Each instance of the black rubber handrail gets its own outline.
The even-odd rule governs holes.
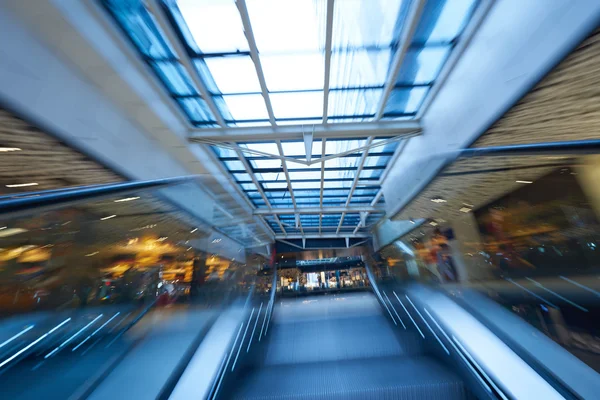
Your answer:
[[[121,194],[138,190],[168,186],[192,181],[200,177],[195,175],[193,176],[176,177],[141,181],[135,181],[68,188],[11,195],[9,199],[4,201],[0,201],[0,214],[28,210],[44,206],[55,205],[70,202],[96,198],[101,196]],[[0,200],[7,197],[3,196]]]

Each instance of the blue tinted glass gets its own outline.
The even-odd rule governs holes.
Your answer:
[[[279,93],[272,93],[270,96],[274,114],[276,118],[293,118],[316,117],[322,116],[323,110],[323,94],[322,90],[317,92]]]
[[[425,87],[417,87],[410,89],[393,89],[385,108],[385,113],[399,114],[408,113],[415,113],[419,108],[429,88]]]
[[[479,1],[476,0],[428,0],[424,8],[420,22],[413,37],[413,42],[449,42],[459,36],[470,18],[474,9]]]
[[[359,176],[359,179],[368,178],[380,178],[383,172],[382,168],[378,170],[362,170]]]
[[[428,84],[432,83],[437,77],[451,50],[450,46],[428,47],[420,49],[413,49],[408,51],[404,60],[396,81],[396,85]]]
[[[331,59],[330,88],[362,87],[369,86],[383,86],[387,77],[390,62],[391,50],[378,50],[351,49],[332,53]]]
[[[385,166],[391,157],[389,156],[370,156],[365,159],[365,163],[364,166]]]
[[[334,2],[334,11],[332,43],[334,49],[348,47],[364,47],[368,46],[381,47],[389,47],[398,36],[403,25],[410,1],[406,0],[342,0]]]
[[[182,66],[177,62],[151,62],[152,66],[168,89],[171,94],[178,95],[198,95],[192,84],[189,76]]]
[[[368,89],[364,90],[337,90],[329,92],[328,115],[331,116],[365,115],[371,115],[375,114],[383,91],[382,89]]]
[[[373,147],[372,147],[370,152],[368,153],[371,154],[385,152],[394,152],[395,150],[398,146],[400,142],[400,141],[397,140],[395,141],[388,142],[379,146]],[[384,143],[386,139],[374,139],[372,143],[375,145],[376,144],[380,143]]]
[[[104,0],[105,3],[122,26],[127,32],[130,38],[135,44],[139,51],[146,56],[153,58],[159,58],[174,57],[173,52],[156,23],[152,16],[144,7],[141,0],[136,0],[127,2],[116,0]]]
[[[184,98],[182,99],[178,99],[179,104],[180,104],[188,116],[189,119],[193,121],[215,121],[206,103],[203,99],[199,98]]]

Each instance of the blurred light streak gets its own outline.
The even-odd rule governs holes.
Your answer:
[[[38,343],[58,329],[67,323],[72,319],[69,317],[58,325],[53,328],[49,331],[41,336],[33,342],[27,346],[16,353],[12,356],[1,363],[0,364],[0,368],[7,364],[32,347]]]
[[[11,342],[25,333],[32,329],[35,325],[31,325],[26,328],[12,337],[0,344],[0,348]]]
[[[559,298],[564,301],[581,310],[585,312],[589,311],[585,308],[571,301],[551,290],[547,288],[540,283],[528,277],[526,279],[535,284],[535,285]]]
[[[93,336],[106,326],[109,323],[121,313],[119,312],[117,312],[117,313],[103,324],[91,334],[87,337],[79,344],[74,348],[72,349],[73,353],[75,351],[86,342]]]
[[[90,322],[69,338],[60,345],[58,346],[44,357],[46,359],[48,358],[57,352],[86,329],[90,326],[96,321],[104,315],[100,313],[100,315]]]

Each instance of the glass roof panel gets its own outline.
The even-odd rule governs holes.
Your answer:
[[[334,49],[350,47],[363,47],[367,46],[378,47],[389,47],[398,36],[407,11],[410,1],[406,0],[344,0],[334,2],[334,12],[332,44]]]
[[[244,95],[224,95],[223,98],[233,118],[239,120],[267,119],[268,115],[263,96],[260,94],[246,94]]]
[[[362,170],[359,176],[359,179],[368,178],[380,178],[383,172],[384,171],[380,169],[378,170]]]
[[[477,5],[478,0],[428,0],[425,5],[421,19],[413,37],[413,41],[422,43],[427,42],[449,42],[455,39],[463,30]]]
[[[451,46],[435,46],[433,47],[426,47],[419,49],[413,49],[408,51],[404,60],[396,81],[396,85],[429,84],[433,82],[437,77],[451,50]]]
[[[320,179],[321,177],[321,172],[318,170],[312,170],[314,171],[294,172],[289,172],[290,180],[294,181],[294,180],[315,179]]]
[[[327,171],[328,170],[324,171],[324,178],[327,179],[336,179],[351,178],[353,179],[355,175],[355,171],[353,170],[343,170]]]
[[[247,7],[255,39],[260,54],[311,52],[318,52],[325,48],[326,0],[297,0],[293,1],[271,0],[246,0]]]
[[[286,181],[285,175],[282,171],[278,173],[255,173],[256,178],[260,181]]]
[[[305,146],[303,141],[285,141],[281,143],[284,156],[302,156],[303,160],[305,157]],[[321,140],[315,140],[312,144],[312,157],[320,157],[322,150],[322,144]],[[300,166],[294,162],[293,165],[288,166],[288,168],[297,168]]]
[[[393,114],[416,113],[423,101],[429,89],[428,87],[415,87],[411,89],[393,89],[386,105],[385,110],[385,114],[389,113]]]
[[[394,152],[400,143],[401,142],[397,140],[395,141],[388,142],[385,144],[380,146],[374,147],[372,147],[370,152],[369,153],[370,155],[374,153],[389,152]],[[387,139],[383,139],[379,138],[381,139],[374,139],[372,143],[375,144],[381,143],[385,141]]]
[[[273,155],[278,156],[279,154],[277,144],[273,142],[258,142],[256,143],[243,143],[238,145],[242,148],[245,148],[259,152]],[[248,152],[244,152],[249,156],[255,155],[254,153]],[[281,166],[281,160],[274,160],[279,163],[278,166]]]
[[[189,76],[182,66],[177,62],[151,62],[152,66],[168,89],[171,94],[183,96],[188,95],[198,95],[193,85]]]
[[[211,57],[204,60],[220,92],[224,94],[233,93],[256,93],[262,91],[258,79],[253,61],[249,56],[231,56],[229,57]]]
[[[186,113],[189,119],[193,121],[214,121],[212,114],[204,100],[198,97],[192,98],[186,98],[178,99],[179,104],[180,104]]]
[[[367,157],[366,157],[364,166],[386,166],[388,162],[391,157],[389,156],[369,156]]]
[[[351,49],[332,53],[331,59],[330,88],[362,87],[369,86],[383,86],[386,80],[388,72],[391,54],[391,50],[378,50]]]
[[[229,171],[236,170],[244,170],[244,166],[242,162],[240,161],[226,161],[224,162]]]
[[[320,189],[320,182],[299,182],[291,181],[292,189]]]
[[[260,59],[264,74],[267,87],[269,91],[282,91],[305,90],[323,89],[324,81],[324,65],[325,61],[323,53],[302,53],[300,54],[261,54]]]
[[[168,42],[158,27],[152,15],[140,4],[126,5],[122,1],[114,0],[103,0],[108,8],[125,30],[140,52],[148,57],[155,58],[162,58],[173,57],[173,52]]]
[[[281,160],[277,159],[261,159],[259,160],[251,160],[249,161],[252,166],[252,167],[257,168],[263,169],[270,168],[281,168]]]
[[[357,115],[375,115],[383,90],[381,89],[368,89],[366,90],[337,90],[329,92],[328,116],[334,116]]]
[[[315,117],[323,116],[323,91],[318,91],[316,92],[302,92],[272,93],[270,96],[274,114],[276,118],[292,118]]]
[[[244,34],[242,22],[234,0],[177,0],[177,5],[186,24],[193,38],[194,42],[188,40],[188,44],[195,50],[205,53],[212,53],[246,51],[248,50],[248,44]]]
[[[287,183],[285,180],[282,182],[265,182],[261,184],[264,187],[268,189],[287,189]]]

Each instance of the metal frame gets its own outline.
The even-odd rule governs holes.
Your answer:
[[[306,239],[301,215],[319,213],[318,234],[324,234],[323,214],[331,213],[342,214],[335,233],[341,237],[349,237],[341,230],[348,213],[359,213],[361,219],[354,229],[354,235],[367,226],[366,221],[371,213],[385,211],[377,205],[382,195],[380,187],[403,149],[407,139],[422,133],[419,118],[431,101],[463,50],[450,53],[452,62],[446,61],[441,74],[434,81],[422,84],[396,84],[396,79],[403,64],[408,50],[425,44],[413,44],[412,40],[425,6],[425,0],[415,0],[410,6],[385,84],[376,88],[383,91],[375,112],[369,115],[353,115],[354,118],[374,118],[372,122],[327,124],[340,116],[329,116],[328,100],[331,91],[366,88],[330,88],[331,64],[333,50],[333,31],[335,0],[326,0],[326,13],[323,90],[323,112],[320,118],[296,118],[287,120],[307,121],[307,125],[276,125],[287,119],[279,119],[275,117],[248,10],[246,0],[235,0],[248,45],[249,51],[242,53],[252,59],[260,88],[260,93],[265,102],[270,127],[229,128],[227,124],[237,122],[225,120],[219,111],[211,92],[194,65],[194,60],[214,57],[235,55],[239,53],[198,54],[185,43],[181,31],[167,9],[160,4],[160,0],[147,0],[146,7],[154,17],[158,27],[172,46],[175,57],[168,57],[163,61],[180,62],[201,96],[171,96],[175,104],[180,97],[195,97],[204,99],[219,128],[189,128],[189,141],[204,146],[217,146],[233,150],[244,167],[244,171],[232,171],[222,165],[228,176],[228,180],[252,208],[256,220],[261,222],[275,236],[273,220],[277,222],[283,235],[290,237],[278,215],[285,214],[294,214],[296,219],[296,227]],[[413,119],[401,121],[381,121],[385,107],[394,88],[425,86],[432,88],[417,112],[409,114],[387,113],[385,117],[407,116]],[[273,207],[266,192],[283,190],[279,188],[262,187],[269,180],[257,180],[256,173],[278,173],[282,170],[269,171],[253,167],[249,162],[254,159],[272,159],[281,161],[293,209]],[[360,157],[356,166],[336,169],[340,171],[354,171],[354,178],[343,179],[341,174],[334,174],[335,179],[326,179],[327,172],[337,170],[325,168],[325,161],[350,155]],[[402,141],[385,166],[365,166],[369,151],[376,147]],[[326,207],[328,197],[346,197],[325,195],[328,182],[349,180],[353,181],[350,188],[331,188],[342,191],[348,190],[344,207]],[[353,138],[367,139],[366,145],[336,154],[325,154],[326,140],[347,140]],[[460,44],[464,48],[490,8],[491,0],[482,0],[482,4],[472,16],[474,22],[470,23],[463,34],[468,38]],[[320,179],[290,179],[290,172],[319,171],[311,168],[288,168],[288,161],[307,167],[321,162]],[[305,158],[284,155],[282,141],[305,141]],[[277,155],[241,147],[242,142],[271,142],[277,145]],[[263,200],[266,208],[257,208],[255,201],[241,185],[252,182]],[[360,201],[352,202],[353,197],[373,197],[366,192],[355,196],[357,188],[378,190],[368,205],[360,205]],[[298,202],[305,190],[319,190],[318,207],[313,207],[310,200]],[[321,140],[322,150],[320,158],[312,158],[312,140]],[[294,182],[304,183],[319,182],[319,187],[314,189],[301,188],[294,190],[292,186]],[[383,171],[372,178],[359,178],[364,169]],[[250,181],[237,181],[232,173],[246,173],[251,177]],[[215,125],[210,121],[188,121],[187,126]],[[427,46],[444,45],[449,43],[428,43]],[[375,138],[383,138],[379,143],[374,143]],[[272,219],[266,220],[265,215],[272,215]]]
[[[253,211],[253,215],[261,215],[298,214],[326,214],[355,213],[365,212],[376,213],[385,212],[385,209],[381,207],[371,206],[344,206],[342,207],[304,207],[299,209],[297,208],[258,208]]]
[[[420,121],[415,119],[408,121],[384,121],[352,123],[340,123],[324,125],[314,125],[310,124],[314,139],[339,139],[362,138],[370,136],[386,137],[395,136],[414,136],[422,133]],[[188,138],[192,141],[204,141],[217,143],[230,142],[249,142],[283,140],[303,140],[303,134],[306,130],[307,125],[291,125],[287,126],[244,127],[238,128],[216,128],[190,129]]]
[[[173,26],[168,22],[167,18],[157,0],[147,0],[146,3],[149,11],[153,14],[158,25],[165,34],[167,38],[170,42],[176,55],[186,71],[189,75],[198,89],[203,99],[207,104],[209,108],[214,115],[216,123],[222,127],[227,126],[216,106],[207,88],[196,69],[192,64],[191,60],[183,46],[179,40]]]

